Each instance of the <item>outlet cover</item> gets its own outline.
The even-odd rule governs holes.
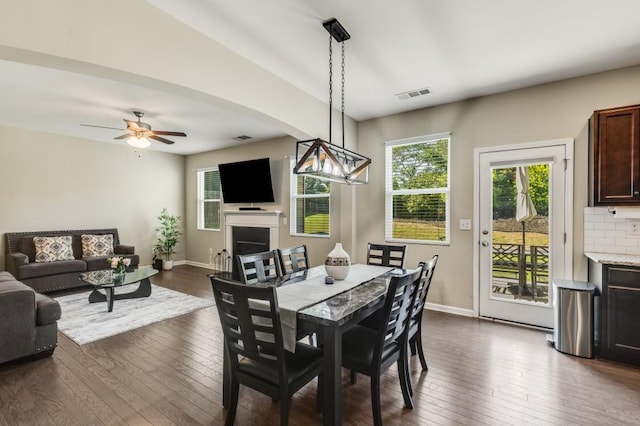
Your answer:
[[[459,222],[459,229],[462,230],[471,230],[471,220],[469,219],[461,219]]]

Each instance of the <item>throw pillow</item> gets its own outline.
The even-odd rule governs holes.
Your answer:
[[[113,235],[109,234],[97,235],[85,234],[81,235],[82,249],[82,256],[83,258],[99,256],[109,256],[114,254]]]
[[[36,252],[35,257],[35,262],[40,263],[51,262],[63,260],[73,260],[74,258],[72,246],[72,235],[65,236],[47,237],[37,236],[33,238]]]

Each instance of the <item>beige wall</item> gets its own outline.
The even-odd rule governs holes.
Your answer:
[[[0,204],[0,233],[39,230],[54,230],[117,227],[122,243],[134,245],[143,265],[151,264],[152,249],[155,238],[153,230],[158,224],[156,218],[163,207],[167,207],[172,214],[183,215],[184,201],[184,156],[144,151],[139,156],[125,144],[120,145],[90,141],[8,127],[0,127]],[[3,234],[0,246],[0,269],[4,269],[5,239]],[[184,259],[184,249],[180,244],[175,260]]]
[[[356,222],[358,240],[356,260],[363,261],[366,241],[384,241],[384,141],[451,131],[451,246],[419,245],[413,244],[408,247],[408,266],[438,253],[440,258],[428,302],[472,310],[473,294],[473,275],[472,260],[474,243],[471,232],[457,230],[459,219],[473,219],[474,148],[565,138],[575,138],[574,200],[574,279],[587,279],[587,264],[582,252],[582,213],[587,200],[588,122],[590,115],[597,109],[640,103],[640,66],[535,87],[362,122],[359,126],[358,150],[373,160],[370,176],[370,184],[357,189],[360,202],[356,211]]]
[[[279,238],[281,248],[306,243],[312,265],[322,265],[327,254],[334,246],[336,241],[340,241],[340,235],[342,224],[340,211],[351,201],[347,195],[341,203],[341,195],[346,189],[335,184],[336,191],[332,191],[331,206],[331,238],[307,237],[291,237],[289,231],[289,190],[290,158],[295,156],[295,139],[289,137],[195,155],[188,156],[186,162],[186,254],[189,261],[205,266],[209,266],[209,248],[213,248],[214,254],[225,248],[224,233],[224,216],[222,220],[222,231],[204,231],[196,229],[197,221],[196,177],[198,169],[216,166],[223,163],[268,157],[270,159],[275,202],[258,205],[267,210],[279,210],[283,212],[281,217]],[[239,205],[235,204],[223,204],[222,210],[237,210]],[[250,175],[247,179],[247,185],[250,185]],[[287,225],[283,224],[286,217]]]

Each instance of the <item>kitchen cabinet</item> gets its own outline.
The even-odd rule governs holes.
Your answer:
[[[632,364],[640,365],[640,266],[632,266],[608,264],[599,264],[595,269],[592,261],[590,267],[590,280],[601,289],[600,314],[600,333],[598,353],[598,357]]]
[[[592,206],[632,205],[640,205],[640,105],[629,106],[595,111],[591,119],[590,139],[591,145],[590,177],[592,189]]]

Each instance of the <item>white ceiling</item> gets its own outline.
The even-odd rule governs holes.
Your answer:
[[[167,0],[147,0],[152,4],[324,102],[328,101],[328,34],[322,26],[324,20],[336,17],[352,36],[346,43],[346,114],[358,121],[622,67],[640,64],[640,1],[636,0],[402,0],[396,3],[385,0],[331,0],[317,1],[285,0],[192,0],[186,3]],[[169,137],[177,142],[168,146],[155,141],[150,149],[183,154],[202,152],[240,143],[232,138],[247,134],[257,141],[285,135],[283,131],[268,124],[186,98],[90,76],[0,60],[0,123],[104,142],[125,143],[113,140],[121,131],[86,127],[79,124],[126,128],[122,118],[134,120],[133,109],[145,112],[144,120],[156,130],[185,131],[187,138]],[[334,106],[339,106],[339,45],[334,42]],[[432,94],[399,101],[397,93],[428,87]]]

